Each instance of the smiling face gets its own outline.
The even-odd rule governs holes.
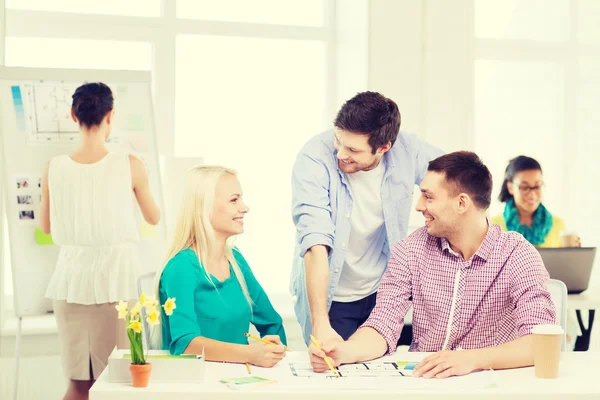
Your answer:
[[[384,154],[391,146],[389,143],[381,147],[373,154],[371,146],[368,142],[369,136],[365,134],[359,134],[343,130],[338,128],[334,128],[334,145],[337,151],[338,166],[340,170],[347,174],[351,174],[360,171],[366,171],[375,168],[379,163]]]
[[[531,214],[535,212],[543,200],[542,190],[543,182],[543,176],[541,170],[525,170],[519,172],[514,175],[512,182],[507,182],[507,188],[510,194],[514,197],[515,205],[517,209],[525,212]]]
[[[243,233],[243,219],[249,209],[242,200],[242,193],[241,186],[237,178],[233,175],[229,174],[225,174],[218,181],[215,191],[214,203],[211,218],[211,224],[217,235],[228,237]]]
[[[448,238],[458,229],[459,210],[458,212],[458,196],[450,193],[444,174],[432,171],[428,171],[425,176],[420,185],[421,195],[417,203],[416,210],[424,215],[428,233],[433,236]]]

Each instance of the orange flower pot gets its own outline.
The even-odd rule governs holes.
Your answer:
[[[147,363],[142,365],[130,364],[129,368],[132,377],[132,381],[133,387],[148,387],[149,380],[151,373],[152,367],[151,363]]]

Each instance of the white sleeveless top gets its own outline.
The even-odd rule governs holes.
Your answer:
[[[140,273],[139,250],[137,244],[140,240],[136,217],[137,207],[132,185],[130,162],[127,154],[111,152],[95,164],[81,164],[74,161],[67,155],[57,156],[50,161],[48,177],[49,186],[51,230],[53,241],[61,247],[55,270],[46,292],[48,298],[86,305],[137,299],[136,280]]]

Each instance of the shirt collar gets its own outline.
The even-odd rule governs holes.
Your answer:
[[[495,244],[498,240],[500,236],[501,232],[501,228],[497,225],[490,225],[489,221],[486,217],[486,221],[488,226],[488,230],[484,239],[479,248],[475,253],[473,257],[477,257],[487,262],[490,257]],[[448,240],[445,238],[441,238],[441,248],[442,252],[447,251],[454,255],[460,257],[451,247]]]

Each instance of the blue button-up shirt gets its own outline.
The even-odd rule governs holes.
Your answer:
[[[290,290],[295,299],[295,312],[302,329],[306,344],[312,329],[305,280],[304,255],[313,245],[324,245],[329,247],[329,269],[328,307],[332,306],[331,301],[343,270],[349,236],[351,228],[351,216],[353,201],[349,188],[346,174],[339,170],[337,160],[333,130],[329,130],[311,139],[300,151],[293,167],[292,180],[292,215],[296,230],[296,243],[292,269]],[[417,137],[400,131],[396,141],[390,150],[385,153],[383,159],[385,171],[381,187],[381,199],[386,231],[383,248],[387,259],[389,258],[390,250],[395,244],[406,236],[415,183],[419,185],[427,170],[429,162],[444,153],[440,150],[424,142]]]

